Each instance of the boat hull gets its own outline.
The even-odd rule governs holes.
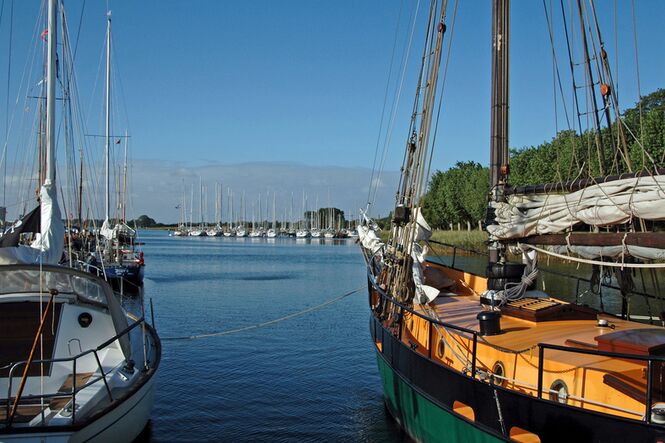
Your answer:
[[[628,435],[631,441],[665,441],[665,426],[642,422],[563,405],[557,402],[537,398],[479,380],[438,363],[404,343],[389,330],[372,314],[370,318],[370,332],[377,349],[377,356],[388,410],[413,440],[421,442],[463,442],[510,441],[510,434],[517,428],[530,431],[543,442],[625,442]],[[452,410],[456,401],[473,408],[475,419],[470,420]]]
[[[62,432],[35,432],[17,433],[4,435],[0,433],[0,441],[7,442],[46,442],[50,443],[63,442],[83,442],[92,440],[96,442],[102,442],[133,441],[142,431],[148,423],[154,400],[154,380],[152,376],[141,388],[115,408],[79,430],[74,430]]]
[[[448,442],[452,441],[469,442],[496,442],[503,441],[488,433],[484,432],[453,413],[447,411],[431,401],[396,373],[384,358],[381,353],[377,351],[377,363],[382,383],[386,407],[390,414],[411,439],[418,442]]]
[[[145,266],[141,265],[137,265],[125,266],[121,265],[117,266],[113,265],[105,267],[106,278],[115,290],[119,290],[121,283],[129,283],[122,285],[125,290],[131,290],[133,287],[137,289],[142,286],[145,272]]]

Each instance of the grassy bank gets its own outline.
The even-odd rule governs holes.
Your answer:
[[[486,249],[486,243],[488,238],[486,232],[477,230],[467,231],[458,231],[438,230],[433,233],[431,240],[477,251],[482,251]]]
[[[431,240],[438,242],[452,245],[467,249],[479,251],[483,251],[486,249],[487,233],[479,230],[463,231],[436,230],[433,233]],[[389,231],[385,230],[380,233],[382,240],[386,241],[389,235]],[[430,246],[435,249],[439,249],[435,243],[431,243]],[[446,248],[441,245],[442,250]]]

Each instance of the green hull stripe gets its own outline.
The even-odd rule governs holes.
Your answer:
[[[420,394],[394,372],[388,363],[377,353],[377,361],[386,401],[391,412],[410,436],[417,442],[468,442],[481,443],[502,441],[474,426],[470,423],[452,413],[441,408]]]

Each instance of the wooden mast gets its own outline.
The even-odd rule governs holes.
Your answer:
[[[509,160],[508,151],[509,97],[509,0],[494,0],[492,14],[492,83],[491,106],[490,176],[490,208],[493,203],[505,201],[504,191],[507,181],[509,171],[508,164]],[[489,247],[489,258],[490,264],[499,262],[503,260],[503,248],[499,241],[491,241]]]

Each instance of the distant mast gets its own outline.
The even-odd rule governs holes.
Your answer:
[[[490,208],[493,202],[499,202],[505,200],[504,193],[509,172],[508,139],[509,105],[509,0],[493,0],[492,23],[492,71],[491,116],[490,179]],[[495,240],[490,242],[489,249],[489,260],[490,264],[502,261],[503,257],[503,246]]]

